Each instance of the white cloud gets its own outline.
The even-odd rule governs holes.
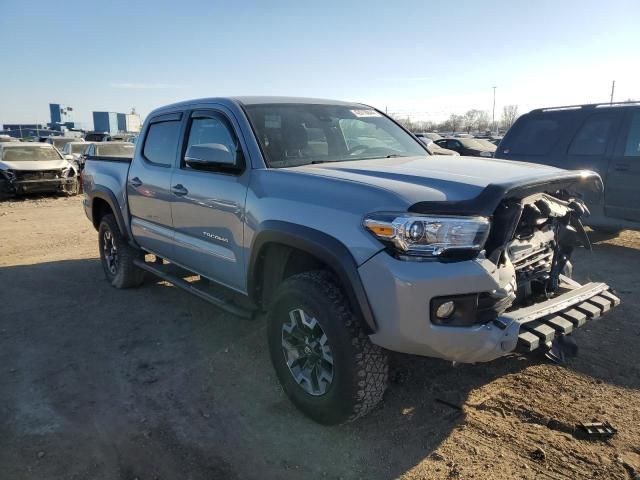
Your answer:
[[[180,85],[168,84],[160,83],[112,83],[109,85],[111,88],[132,89],[178,89],[183,87]]]

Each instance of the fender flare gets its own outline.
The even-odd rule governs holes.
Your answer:
[[[258,266],[261,252],[266,245],[271,243],[287,246],[309,253],[330,267],[337,276],[355,313],[362,318],[369,333],[375,333],[377,329],[375,318],[359,274],[357,263],[345,245],[335,238],[327,234],[309,227],[282,221],[265,221],[260,226],[256,233],[251,246],[251,255],[248,268],[248,291],[251,298],[257,301],[258,291]]]
[[[121,234],[128,241],[130,240],[127,228],[116,198],[112,191],[105,187],[101,186],[96,186],[94,190],[92,190],[90,198],[90,207],[93,221],[94,217],[94,200],[97,198],[106,202],[110,207],[114,215]],[[98,227],[94,222],[94,227]]]

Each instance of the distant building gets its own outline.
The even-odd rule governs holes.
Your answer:
[[[73,108],[69,106],[64,106],[64,107],[59,104],[49,104],[50,114],[50,122],[48,123],[48,127],[53,130],[62,131],[66,128],[67,129],[73,129],[77,127],[76,122],[62,119],[70,114],[68,113],[73,111]]]
[[[132,111],[132,113],[128,114],[113,112],[93,112],[94,131],[113,133],[125,132],[138,133],[141,127],[141,121],[139,115]]]
[[[94,131],[100,132],[115,133],[119,132],[118,123],[118,114],[114,112],[93,112]]]
[[[16,138],[23,138],[39,136],[59,135],[59,131],[50,130],[46,124],[33,123],[35,124],[4,124],[3,129],[0,133],[9,135]]]
[[[49,104],[50,112],[50,124],[53,125],[58,125],[61,123],[62,119],[60,104]]]
[[[117,113],[117,127],[119,132],[125,132],[127,131],[126,122],[126,115],[123,113]]]
[[[126,131],[133,133],[140,133],[142,123],[139,115],[133,110],[131,114],[126,114],[126,121],[125,119],[126,127]]]

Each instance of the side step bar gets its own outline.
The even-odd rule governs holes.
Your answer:
[[[138,267],[186,291],[195,295],[219,308],[239,317],[246,318],[251,318],[253,313],[251,310],[243,308],[221,297],[205,291],[196,287],[189,282],[179,277],[166,272],[159,268],[157,264],[148,263],[141,259],[135,259],[134,264]]]

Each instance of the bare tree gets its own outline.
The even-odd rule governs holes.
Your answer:
[[[508,130],[519,116],[518,111],[518,105],[507,105],[503,107],[503,110],[501,122],[501,126],[504,130]]]
[[[486,131],[490,129],[490,122],[489,115],[488,111],[483,110],[478,113],[476,120],[476,130],[480,132]]]
[[[464,118],[467,131],[469,133],[472,131],[482,131],[487,129],[489,125],[489,117],[488,112],[483,110],[471,109],[465,113]]]
[[[461,115],[451,114],[448,119],[441,123],[438,129],[442,131],[448,131],[453,132],[458,131],[464,128],[465,122],[465,118]]]

